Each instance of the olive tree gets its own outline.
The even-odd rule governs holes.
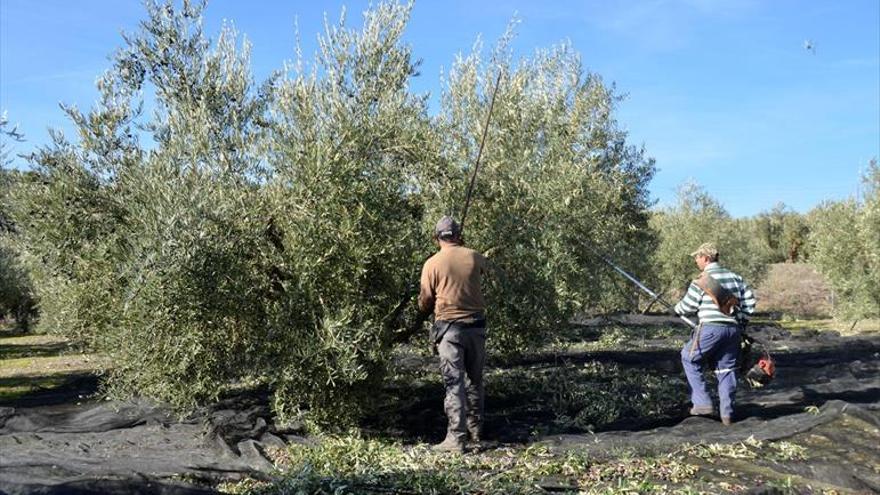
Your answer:
[[[355,416],[367,404],[377,381],[381,378],[401,327],[400,312],[410,301],[408,288],[416,281],[420,264],[429,252],[420,178],[435,175],[438,168],[438,145],[427,111],[426,97],[411,94],[407,87],[417,68],[409,46],[401,40],[413,6],[384,3],[365,13],[361,30],[346,27],[344,15],[319,38],[319,50],[310,66],[298,59],[292,74],[282,80],[274,94],[267,174],[262,192],[276,239],[267,255],[277,269],[278,290],[266,308],[274,338],[270,344],[278,363],[276,404],[280,411],[292,411],[302,403],[341,420]]]
[[[741,275],[750,285],[755,286],[766,271],[767,258],[761,255],[760,239],[753,230],[753,223],[746,219],[733,219],[720,203],[696,183],[687,183],[679,188],[676,204],[655,212],[651,219],[651,227],[656,231],[659,238],[659,245],[652,256],[657,284],[661,291],[675,297],[680,296],[686,289],[691,279],[695,278],[697,269],[689,253],[705,242],[714,242],[720,253],[720,260],[723,265]]]
[[[16,215],[27,225],[19,242],[39,282],[45,330],[60,332],[111,357],[107,391],[120,395],[143,394],[186,408],[216,398],[228,383],[251,377],[274,386],[279,413],[290,414],[305,405],[315,419],[353,419],[366,403],[400,334],[399,308],[405,307],[413,268],[429,249],[416,177],[429,173],[438,157],[424,98],[406,91],[416,65],[401,38],[411,7],[385,3],[367,13],[362,30],[347,29],[342,21],[325,33],[313,69],[285,77],[274,75],[258,87],[249,73],[248,43],[238,44],[236,33],[227,26],[214,44],[201,32],[201,6],[186,2],[181,6],[148,4],[148,16],[137,33],[125,35],[125,46],[115,54],[113,67],[99,80],[100,102],[87,113],[67,107],[81,139],[73,144],[56,132],[50,145],[30,157],[39,179],[22,185],[15,194]]]
[[[201,6],[185,2],[179,10],[169,4],[147,4],[147,18],[136,33],[125,35],[125,45],[114,55],[112,67],[98,81],[100,99],[89,112],[65,106],[80,139],[72,143],[59,133],[52,133],[52,143],[30,156],[37,180],[23,182],[14,192],[13,211],[22,232],[16,241],[36,281],[42,312],[40,326],[46,331],[62,333],[109,356],[112,365],[106,385],[111,393],[148,395],[186,408],[217,395],[225,382],[251,372],[262,355],[253,351],[266,337],[265,313],[259,294],[269,290],[270,277],[260,264],[265,225],[258,216],[256,171],[259,165],[259,120],[265,109],[265,98],[256,91],[250,76],[247,45],[237,46],[234,31],[226,27],[213,48],[200,29]],[[146,102],[154,109],[149,116],[142,111]]]
[[[617,283],[586,247],[644,261],[652,238],[647,228],[647,183],[655,169],[642,150],[629,145],[613,114],[619,95],[597,75],[585,72],[578,56],[568,45],[540,52],[515,64],[503,39],[491,62],[483,62],[479,51],[456,62],[444,91],[440,116],[430,118],[426,95],[413,95],[408,88],[418,66],[403,36],[412,6],[385,2],[366,12],[361,29],[348,28],[343,20],[327,27],[312,61],[301,57],[259,85],[250,74],[249,45],[227,26],[214,43],[201,30],[202,4],[147,3],[147,17],[114,55],[112,67],[98,80],[99,101],[87,111],[65,106],[79,137],[74,142],[53,131],[51,144],[32,153],[33,180],[22,181],[11,191],[11,215],[21,230],[14,242],[37,285],[43,330],[61,333],[110,357],[106,388],[112,395],[146,395],[186,409],[214,399],[231,383],[256,381],[271,386],[277,411],[286,417],[307,410],[314,421],[350,423],[369,406],[396,344],[411,335],[405,329],[420,265],[432,251],[430,227],[442,213],[458,213],[488,105],[490,79],[500,71],[504,76],[488,138],[486,157],[465,234],[468,244],[488,252],[500,275],[489,279],[488,292],[495,344],[513,351],[547,337],[581,307],[615,304]]]
[[[753,219],[757,233],[767,251],[768,261],[772,263],[785,262],[794,262],[803,261],[807,255],[807,241],[809,230],[804,216],[792,210],[783,203],[779,203],[769,211],[762,212]]]
[[[422,189],[429,190],[429,217],[461,212],[469,175],[473,167],[497,74],[501,77],[476,188],[465,226],[464,238],[470,246],[487,252],[496,270],[488,288],[494,345],[503,350],[518,350],[532,341],[548,338],[578,310],[613,303],[613,287],[620,282],[591,251],[614,252],[630,260],[643,259],[652,241],[646,230],[648,199],[647,186],[655,167],[641,149],[629,145],[613,114],[620,97],[600,76],[586,71],[579,55],[568,44],[541,51],[515,62],[508,44],[513,35],[509,30],[486,60],[478,44],[472,54],[456,60],[445,83],[438,126],[446,168],[438,179],[425,178]]]
[[[25,331],[29,330],[31,320],[34,315],[34,298],[30,279],[11,243],[11,239],[16,230],[9,211],[9,195],[11,190],[18,181],[23,179],[23,173],[5,168],[13,162],[10,156],[12,152],[11,142],[20,142],[25,139],[15,126],[10,127],[5,111],[0,117],[0,318],[7,316],[14,317],[18,326]]]
[[[858,202],[853,199],[834,202],[826,202],[809,213],[811,255],[810,260],[829,281],[835,294],[834,315],[841,318],[855,319],[880,316],[880,168],[874,159],[863,179],[865,192],[863,201]]]

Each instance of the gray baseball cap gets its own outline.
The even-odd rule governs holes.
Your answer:
[[[455,238],[459,236],[461,231],[460,226],[451,216],[443,216],[437,223],[435,227],[435,235],[439,238],[443,239],[448,238]]]

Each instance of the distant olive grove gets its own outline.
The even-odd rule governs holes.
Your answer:
[[[880,317],[880,167],[875,158],[862,178],[864,194],[862,198],[825,202],[808,213],[806,222],[809,227],[808,260],[828,279],[835,293],[835,314],[841,318],[852,319]]]
[[[687,282],[682,274],[694,271],[692,260],[682,254],[706,239],[718,244],[722,263],[741,274],[754,285],[760,284],[769,264],[802,262],[811,264],[827,278],[834,295],[833,316],[849,320],[880,317],[880,197],[880,168],[874,159],[862,179],[864,195],[858,200],[826,201],[805,214],[798,213],[781,203],[770,210],[748,218],[732,218],[719,202],[698,185],[686,183],[679,191],[677,202],[671,207],[653,211],[649,225],[659,240],[648,275],[654,279],[658,288],[673,296],[680,295]]]
[[[365,13],[361,29],[351,29],[342,19],[321,34],[318,52],[259,82],[250,74],[249,45],[227,27],[213,41],[201,30],[202,5],[148,4],[139,30],[125,35],[107,71],[98,79],[99,100],[91,109],[64,108],[79,134],[74,142],[55,132],[49,145],[28,153],[29,172],[0,169],[0,313],[26,320],[38,308],[36,331],[58,333],[109,357],[105,391],[115,396],[146,395],[186,409],[216,399],[229,383],[265,383],[273,389],[276,411],[290,417],[306,411],[316,423],[353,421],[372,407],[375,387],[391,370],[391,351],[402,342],[424,338],[415,326],[412,287],[422,261],[432,252],[429,232],[439,215],[459,214],[485,121],[495,76],[502,75],[465,236],[465,243],[487,253],[498,270],[487,281],[492,344],[497,354],[516,354],[553,338],[553,332],[581,312],[643,309],[646,302],[584,246],[609,255],[647,281],[675,296],[696,273],[688,254],[699,242],[716,241],[730,267],[757,281],[769,262],[813,260],[847,302],[840,314],[849,317],[877,314],[878,208],[876,165],[863,202],[828,203],[803,216],[782,206],[750,219],[734,219],[699,186],[684,186],[676,206],[653,211],[648,186],[656,168],[644,149],[630,145],[614,114],[621,96],[564,43],[514,61],[508,31],[494,47],[455,59],[443,83],[438,114],[429,115],[426,95],[411,93],[409,82],[417,73],[415,49],[402,41],[412,5],[381,3]],[[840,238],[835,230],[847,226],[860,233]]]
[[[31,318],[35,315],[35,299],[33,293],[33,285],[26,269],[22,264],[10,242],[15,232],[15,228],[6,201],[13,186],[17,183],[19,176],[16,172],[6,169],[12,162],[12,143],[24,141],[24,137],[18,132],[16,127],[10,125],[7,116],[4,112],[0,117],[0,319],[13,318],[22,331],[29,331]]]

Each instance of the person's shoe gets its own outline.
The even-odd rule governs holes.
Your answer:
[[[711,415],[715,412],[712,406],[694,406],[689,411],[690,415],[695,416],[704,416]]]
[[[465,445],[462,441],[455,437],[451,435],[447,435],[446,439],[442,442],[438,444],[432,446],[432,450],[436,452],[449,452],[464,453],[465,449]]]
[[[484,450],[485,446],[483,442],[482,437],[479,431],[470,430],[469,435],[469,440],[467,444],[468,451],[479,452]]]
[[[481,431],[478,429],[469,429],[470,440],[474,443],[479,444],[481,443],[481,436],[482,438]]]
[[[721,417],[721,421],[724,426],[729,426],[733,424],[733,421],[731,417]]]

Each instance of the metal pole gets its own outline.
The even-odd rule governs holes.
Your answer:
[[[492,94],[488,111],[474,168],[468,188],[460,224],[460,232],[463,233],[467,213],[471,199],[479,167],[481,157],[484,147],[494,105],[502,74],[501,71],[499,71]],[[407,302],[411,300],[414,295],[418,293],[417,286],[414,286],[389,315],[387,319],[389,320],[397,318],[403,310]],[[396,341],[404,341],[419,330],[421,324],[428,315],[420,315],[419,322],[395,337]]]
[[[606,257],[600,254],[586,244],[583,244],[588,250],[605,262],[615,270],[648,294],[667,309],[667,310],[672,311],[674,310],[673,306],[666,302],[657,294],[632,275],[621,268]],[[692,328],[696,328],[697,324],[685,316],[676,315]]]
[[[467,192],[460,223],[460,230],[463,234],[467,214],[473,191],[476,179],[482,153],[485,143],[497,92],[500,84],[502,73],[499,71],[491,98],[489,110],[486,119],[476,161]]]

